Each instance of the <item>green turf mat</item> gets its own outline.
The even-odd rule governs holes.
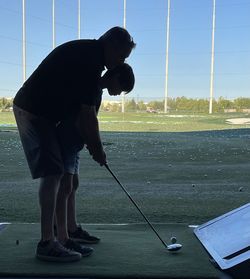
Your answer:
[[[167,251],[146,224],[122,225],[83,225],[87,230],[101,238],[101,242],[97,245],[93,245],[95,251],[93,255],[75,263],[53,263],[41,262],[34,257],[35,253],[36,245],[39,240],[40,228],[39,224],[9,224],[0,233],[0,276],[28,276],[35,277],[39,276],[46,277],[52,276],[100,278],[102,277],[115,278],[206,278],[221,278],[221,272],[215,268],[209,261],[209,257],[200,243],[194,235],[192,229],[185,224],[173,224],[155,225],[162,237],[168,242],[171,236],[176,236],[179,242],[183,244],[183,249],[175,253]],[[19,240],[19,245],[16,244],[16,240]]]

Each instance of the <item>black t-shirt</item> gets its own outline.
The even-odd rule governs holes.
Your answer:
[[[102,72],[104,69],[104,52],[102,44],[99,40],[75,40],[61,45],[53,50],[42,62],[28,79],[17,93],[14,99],[14,104],[23,109],[36,115],[39,115],[55,121],[61,120],[78,111],[81,104],[92,105],[96,105],[100,100],[101,89],[99,84]]]

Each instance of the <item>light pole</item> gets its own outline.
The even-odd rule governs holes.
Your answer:
[[[123,26],[126,30],[126,0],[123,0],[124,7],[123,8],[124,13],[123,14]],[[125,94],[126,93],[122,92],[122,113],[126,112],[125,111]]]
[[[52,46],[54,50],[55,47],[55,0],[52,0]]]
[[[212,0],[213,2],[213,7],[212,24],[212,39],[211,56],[211,64],[210,81],[210,91],[209,108],[209,114],[212,114],[213,109],[212,104],[213,106],[214,82],[214,43],[215,25],[215,16],[216,0]]]
[[[27,81],[26,80],[26,12],[26,5],[25,0],[23,0],[22,3],[22,52],[23,76],[23,82]]]
[[[81,8],[81,0],[78,0],[78,39],[82,38],[81,37],[81,10],[80,12]]]
[[[168,73],[169,55],[169,38],[170,20],[170,0],[168,0],[168,6],[167,19],[167,23],[166,40],[166,54],[165,71],[165,92],[164,109],[164,113],[167,113],[168,111]]]

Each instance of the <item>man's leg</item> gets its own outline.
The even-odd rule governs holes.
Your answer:
[[[63,243],[65,240],[69,238],[68,234],[67,225],[67,217],[68,201],[72,191],[73,174],[65,173],[61,180],[61,181],[57,196],[56,213],[57,233],[57,237],[59,241]]]
[[[41,260],[61,262],[68,262],[77,261],[81,259],[82,255],[81,251],[73,250],[71,248],[67,249],[63,246],[55,239],[54,234],[54,219],[57,201],[57,196],[59,192],[59,188],[61,177],[60,175],[52,175],[45,177],[41,178],[40,184],[39,195],[39,199],[41,210],[41,233],[42,237],[41,241],[37,245],[36,257]],[[64,226],[66,229],[66,225],[64,221]]]
[[[56,199],[60,182],[61,175],[52,175],[50,176],[44,177],[40,179],[39,200],[41,212],[41,237],[43,241],[51,240],[54,239],[54,235],[53,224],[54,217],[56,205]]]
[[[26,157],[31,173],[33,179],[40,178],[39,200],[41,212],[41,240],[37,243],[36,256],[39,260],[62,262],[69,262],[81,260],[81,254],[67,249],[54,239],[53,222],[55,211],[57,194],[61,176],[64,170],[63,168],[63,164],[55,130],[55,126],[46,119],[32,114],[14,105],[13,108],[20,137]]]

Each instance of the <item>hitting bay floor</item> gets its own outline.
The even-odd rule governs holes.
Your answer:
[[[35,249],[40,236],[40,228],[39,224],[6,224],[0,231],[0,277],[47,277],[67,277],[71,278],[75,277],[88,278],[212,278],[230,278],[214,267],[209,260],[209,256],[193,233],[193,229],[186,224],[156,224],[155,226],[164,240],[169,243],[172,235],[176,236],[178,241],[183,245],[182,251],[174,252],[168,252],[146,224],[112,225],[83,225],[83,227],[93,234],[101,238],[101,243],[91,246],[95,248],[94,254],[75,263],[53,263],[41,262],[35,258]]]

